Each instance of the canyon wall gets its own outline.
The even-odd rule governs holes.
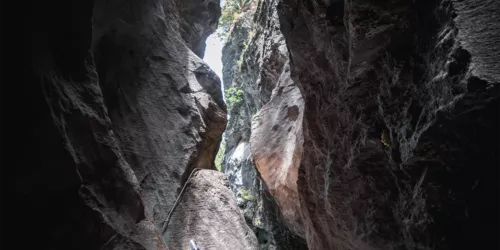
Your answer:
[[[283,35],[281,33],[276,9],[277,1],[249,1],[237,18],[224,46],[222,59],[223,65],[223,81],[229,108],[227,129],[225,133],[225,153],[222,165],[222,170],[228,178],[232,190],[236,194],[239,206],[243,210],[248,223],[252,228],[258,237],[261,249],[307,249],[300,226],[300,211],[297,206],[296,175],[279,176],[280,168],[272,168],[264,161],[270,156],[263,152],[257,160],[253,157],[254,145],[261,139],[253,137],[255,132],[252,123],[265,117],[258,113],[277,93],[282,91],[285,85],[291,85],[288,71],[288,53]],[[281,188],[291,188],[285,195],[279,196]],[[287,158],[283,163],[283,167],[289,167],[291,158]],[[263,139],[269,135],[265,132],[258,132]],[[297,125],[299,128],[302,120],[296,115]],[[301,99],[297,99],[297,105],[301,106]],[[266,181],[269,185],[264,185],[262,180]],[[270,113],[280,113],[274,110]],[[292,87],[284,92],[288,93]],[[231,102],[231,95],[235,101]],[[274,100],[273,104],[280,101]]]
[[[11,241],[19,249],[174,249],[185,247],[187,239],[199,240],[201,249],[224,247],[274,249],[498,249],[499,222],[500,110],[500,2],[492,0],[379,1],[357,0],[271,0],[247,1],[232,29],[222,54],[224,87],[234,98],[228,104],[228,118],[218,76],[202,61],[207,36],[215,31],[221,13],[218,0],[76,1],[19,1],[20,6],[5,9],[22,12],[19,20],[2,26],[4,54],[15,54],[7,64],[18,70],[12,79],[1,83],[2,213],[3,241]],[[227,119],[226,151],[221,168],[229,183],[218,173],[207,170],[192,174],[194,169],[212,169]],[[231,226],[219,237],[210,225]],[[183,188],[187,195],[177,200],[179,210],[172,209]],[[212,199],[202,199],[212,192]]]
[[[14,197],[12,206],[3,210],[18,221],[8,228],[16,236],[26,235],[27,230],[41,228],[27,240],[17,241],[16,248],[27,249],[29,245],[36,244],[38,249],[166,249],[170,243],[163,239],[161,228],[182,186],[194,168],[214,169],[213,163],[226,122],[225,106],[220,89],[220,80],[198,56],[202,56],[206,37],[216,29],[220,12],[219,1],[59,1],[27,3],[23,8],[32,11],[17,28],[21,31],[25,54],[22,64],[23,80],[2,87],[2,102],[12,99],[22,100],[19,105],[7,107],[2,105],[2,121],[15,120],[16,124],[2,122],[2,159],[12,159],[10,179],[3,183],[10,187],[7,191]]]
[[[500,17],[500,3],[496,1],[404,1],[400,0],[384,1],[290,0],[280,2],[278,9],[281,26],[290,54],[291,75],[294,82],[300,85],[305,103],[303,118],[303,150],[298,173],[298,193],[307,242],[310,249],[438,249],[487,248],[498,245],[498,210],[499,145]]]

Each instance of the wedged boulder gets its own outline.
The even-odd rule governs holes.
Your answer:
[[[194,240],[200,249],[229,250],[235,249],[250,250],[259,249],[258,241],[254,233],[247,225],[243,215],[237,205],[235,197],[229,187],[224,174],[213,170],[201,170],[195,169],[179,196],[177,202],[170,215],[165,226],[164,240],[171,249],[189,249],[189,241]]]

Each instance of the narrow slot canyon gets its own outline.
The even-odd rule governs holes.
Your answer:
[[[365,250],[496,249],[500,247],[500,2],[492,0],[384,0],[108,0],[102,1],[56,0],[48,2],[28,1],[8,10],[24,10],[23,20],[2,27],[3,41],[16,43],[16,49],[6,49],[3,55],[14,53],[17,80],[1,82],[2,249],[58,249],[203,250],[214,249],[285,250]]]

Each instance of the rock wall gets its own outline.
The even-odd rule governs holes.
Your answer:
[[[189,249],[189,244],[190,240],[194,240],[200,249],[225,249],[230,250],[234,249],[251,250],[258,249],[258,242],[256,236],[247,225],[243,216],[237,205],[232,192],[229,188],[226,178],[222,173],[214,170],[201,170],[194,172],[180,195],[178,200],[165,227],[165,238],[168,246],[172,249]]]
[[[281,26],[290,54],[291,75],[294,82],[300,85],[305,103],[303,122],[304,142],[297,183],[307,241],[309,249],[438,249],[483,248],[490,245],[498,246],[498,214],[499,119],[500,17],[500,3],[496,1],[399,1],[322,1],[293,0],[280,2],[278,8]]]
[[[299,237],[301,230],[295,230],[294,223],[295,216],[300,212],[295,209],[286,210],[285,216],[277,204],[283,201],[270,195],[278,188],[284,187],[264,185],[261,180],[270,177],[257,171],[252,153],[254,147],[252,121],[260,117],[257,113],[271,99],[271,95],[277,88],[280,77],[283,73],[288,60],[288,54],[284,39],[279,29],[279,23],[276,9],[277,1],[251,1],[240,15],[233,28],[223,49],[223,79],[225,89],[242,90],[241,101],[230,104],[227,129],[225,134],[226,148],[222,168],[229,181],[232,190],[236,194],[239,206],[243,210],[248,223],[252,228],[258,237],[261,249],[306,249],[305,242]],[[260,164],[265,168],[265,164]]]
[[[224,49],[224,87],[243,89],[242,101],[231,104],[227,134],[227,147],[223,169],[261,249],[489,249],[499,245],[499,122],[500,2],[491,0],[381,1],[298,0],[253,2],[238,20]],[[194,168],[211,169],[226,121],[219,79],[200,59],[205,50],[204,39],[215,30],[220,13],[218,1],[158,1],[67,1],[19,1],[20,6],[5,9],[23,11],[21,21],[12,21],[2,29],[4,52],[16,54],[8,64],[19,71],[12,80],[2,82],[2,226],[8,229],[2,239],[13,242],[18,249],[166,249],[186,242],[173,242],[160,230],[181,188]],[[255,239],[250,235],[251,247],[255,247]]]
[[[9,226],[10,232],[18,237],[30,233],[29,240],[17,241],[16,247],[23,250],[33,243],[40,249],[167,249],[160,229],[183,183],[194,168],[214,168],[213,163],[226,122],[225,107],[220,90],[220,80],[197,55],[203,55],[205,37],[215,30],[220,13],[219,1],[152,1],[58,1],[25,3],[24,9],[34,11],[17,27],[22,33],[25,55],[21,64],[23,80],[2,88],[2,102],[8,99],[23,100],[18,106],[6,108],[2,104],[2,121],[16,119],[16,124],[2,125],[2,165],[8,160],[12,162],[10,179],[5,183],[14,199],[7,212],[18,221]],[[196,25],[196,30],[186,31],[188,24]],[[192,12],[203,13],[196,21]],[[5,145],[9,145],[9,151],[3,151]]]
[[[289,65],[286,64],[273,92],[272,98],[257,114],[252,122],[252,130],[251,141],[252,157],[258,170],[259,174],[277,203],[285,220],[286,226],[298,235],[304,235],[298,192],[297,181],[298,169],[302,155],[302,145],[303,141],[302,132],[302,123],[304,107],[303,99],[300,90],[290,77]]]

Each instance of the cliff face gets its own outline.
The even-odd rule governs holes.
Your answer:
[[[438,249],[483,248],[489,245],[498,245],[498,218],[499,114],[500,48],[499,3],[494,1],[313,1],[292,0],[280,2],[278,9],[281,25],[290,53],[292,79],[302,90],[305,106],[303,121],[304,142],[297,183],[307,241],[310,249]]]
[[[299,89],[290,77],[289,65],[287,63],[276,85],[271,99],[258,113],[252,121],[252,132],[251,139],[252,157],[262,179],[265,183],[270,192],[275,199],[283,215],[286,226],[298,235],[304,235],[301,213],[300,203],[298,201],[298,194],[297,179],[298,169],[302,155],[302,145],[303,141],[302,132],[302,123],[304,104],[302,96]]]
[[[233,28],[223,49],[223,72],[224,86],[226,90],[241,91],[240,100],[230,104],[228,125],[225,136],[226,146],[222,169],[229,181],[231,188],[237,197],[239,206],[243,210],[248,223],[257,235],[261,249],[307,249],[303,241],[298,235],[301,235],[300,225],[296,225],[299,211],[296,206],[297,202],[289,202],[293,198],[297,199],[296,187],[292,185],[291,196],[281,197],[275,195],[275,190],[288,187],[283,183],[294,183],[293,176],[285,177],[275,185],[263,185],[262,180],[272,180],[277,177],[274,169],[266,173],[257,170],[252,154],[254,147],[252,122],[259,118],[258,112],[271,100],[271,96],[281,85],[277,83],[285,74],[285,66],[288,61],[288,54],[284,39],[279,28],[279,22],[276,10],[277,1],[249,1],[251,2],[240,15]],[[286,210],[280,209],[278,204],[289,204],[290,208],[285,205],[280,206]],[[263,169],[268,167],[264,162],[260,162]],[[230,98],[231,94],[226,92],[226,101]],[[265,137],[265,132],[260,134]]]
[[[217,0],[79,1],[20,1],[21,7],[7,9],[28,11],[21,22],[8,23],[17,33],[3,30],[4,42],[14,41],[21,49],[10,49],[18,60],[8,62],[20,71],[12,81],[2,81],[2,226],[7,229],[2,238],[13,241],[17,249],[177,249],[193,238],[201,247],[265,249],[487,249],[498,247],[500,139],[500,2],[492,0],[379,1],[299,0],[271,0],[251,1],[237,21],[224,49],[224,87],[236,96],[230,104],[223,171],[236,198],[235,202],[221,174],[210,171],[226,124],[226,109],[220,89],[220,80],[199,57],[204,55],[206,37],[215,30],[220,13]],[[195,168],[205,169],[190,175]]]
[[[27,17],[23,38],[31,52],[22,66],[25,73],[23,81],[3,89],[1,101],[6,93],[19,93],[18,98],[28,100],[8,110],[2,108],[2,116],[17,120],[17,126],[2,126],[2,146],[9,144],[11,149],[2,153],[13,159],[15,172],[7,183],[16,200],[10,214],[19,220],[10,228],[14,234],[24,235],[29,225],[44,227],[27,241],[17,242],[20,250],[35,242],[42,249],[167,249],[160,229],[182,186],[193,168],[212,168],[221,135],[225,128],[225,107],[220,90],[220,80],[197,55],[203,55],[205,37],[215,30],[220,13],[219,1],[95,1],[54,1],[42,3],[38,1],[27,7],[37,11]],[[193,11],[202,15],[195,21]],[[195,25],[195,29],[187,31],[189,24]]]

